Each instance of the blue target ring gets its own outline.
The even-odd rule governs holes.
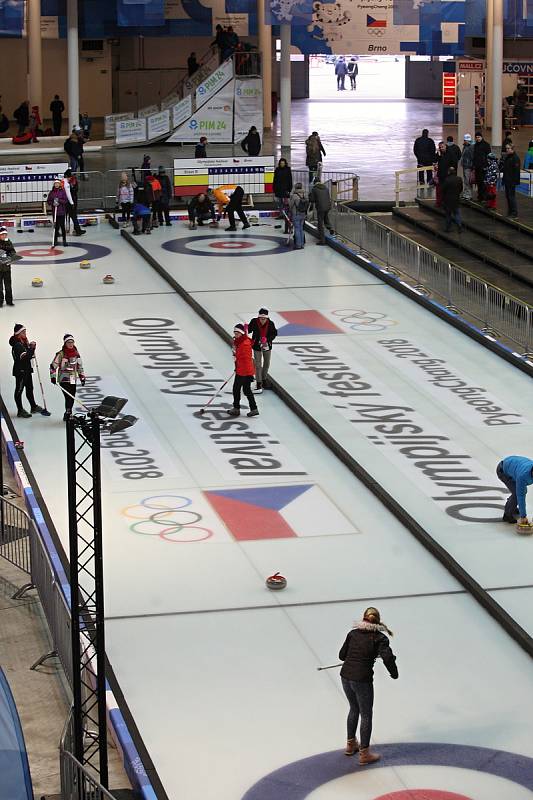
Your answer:
[[[59,252],[55,255],[51,247],[50,241],[39,241],[17,246],[17,254],[22,256],[23,260],[18,262],[21,266],[28,265],[34,265],[45,266],[49,264],[57,265],[71,263],[78,263],[82,260],[88,260],[92,261],[103,258],[111,253],[110,249],[101,245],[69,241],[68,248],[69,254],[73,249],[76,254],[67,258],[63,257],[65,255],[63,246],[58,243],[57,248]],[[42,249],[42,255],[40,256],[35,253]],[[27,252],[27,257],[23,254]]]
[[[268,256],[287,252],[287,243],[285,238],[271,236],[259,236],[247,237],[245,233],[234,236],[223,237],[215,234],[174,239],[161,244],[162,248],[170,252],[186,255],[208,257],[232,257],[230,258]],[[272,243],[271,247],[264,247],[260,249],[261,245],[266,245]],[[195,244],[198,249],[194,249]]]
[[[435,743],[400,743],[382,745],[378,748],[383,758],[380,762],[360,768],[366,772],[384,767],[415,766],[436,766],[466,769],[505,779],[529,790],[533,790],[533,758],[514,753],[473,746]],[[355,773],[358,768],[352,759],[346,758],[341,750],[335,750],[309,757],[289,764],[271,773],[260,780],[245,793],[242,800],[292,800],[304,800],[310,793],[329,782]]]

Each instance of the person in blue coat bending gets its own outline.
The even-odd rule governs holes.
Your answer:
[[[510,523],[528,524],[526,508],[526,499],[527,487],[533,483],[533,460],[523,456],[511,455],[499,462],[496,472],[498,477],[507,487],[511,493],[506,503],[503,517],[503,521]]]

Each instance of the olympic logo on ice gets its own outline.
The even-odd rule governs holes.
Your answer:
[[[359,332],[381,332],[392,326],[397,325],[396,321],[388,318],[381,312],[370,311],[359,309],[342,309],[338,310],[334,310],[330,313],[340,318],[340,321],[346,325],[352,330]]]
[[[145,498],[138,504],[126,507],[122,511],[123,516],[137,521],[129,525],[130,530],[134,533],[147,536],[156,536],[165,541],[172,543],[188,543],[208,540],[213,534],[213,530],[197,525],[202,519],[202,515],[189,508],[193,501],[186,496],[164,495]]]

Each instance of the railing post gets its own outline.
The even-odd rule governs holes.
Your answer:
[[[447,301],[448,299],[448,304],[451,305],[452,303],[451,295],[452,273],[452,268],[451,263],[448,263],[448,296]]]
[[[331,183],[331,192],[330,194],[332,202],[336,202],[337,201],[338,193],[338,184],[336,180],[332,180]]]
[[[488,284],[484,282],[485,302],[484,319],[483,321],[485,326],[488,327],[489,323],[489,291]]]
[[[388,268],[390,265],[390,239],[391,235],[389,230],[387,233],[386,259],[386,264]]]
[[[357,201],[358,199],[358,176],[354,176],[352,179],[352,201]]]
[[[400,175],[399,171],[395,171],[395,206],[399,208],[400,202]]]
[[[416,278],[418,284],[420,281],[420,265],[421,257],[420,246],[417,246],[417,273]]]

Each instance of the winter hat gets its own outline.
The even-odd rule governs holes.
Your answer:
[[[469,134],[465,134],[464,137],[463,136],[465,142],[472,142],[472,136]]]
[[[63,176],[68,178],[72,176],[72,171],[69,167],[69,169],[65,170],[64,174],[65,175]]]
[[[243,324],[239,323],[234,326],[234,332],[238,332],[242,334],[244,334],[246,333],[245,328]]]
[[[162,174],[166,173],[166,170],[164,166],[160,165],[158,168],[158,173]]]
[[[14,325],[14,335],[17,335],[25,331],[26,331],[26,327],[23,325],[18,323]]]
[[[260,308],[258,314],[260,316],[264,316],[268,317],[269,315],[269,313],[267,309],[265,308]]]
[[[63,340],[64,344],[69,340],[74,341],[74,337],[69,333],[67,333],[63,336]]]
[[[6,228],[7,227],[2,226],[1,228],[0,226],[0,235],[3,234],[7,234],[8,232]]]

